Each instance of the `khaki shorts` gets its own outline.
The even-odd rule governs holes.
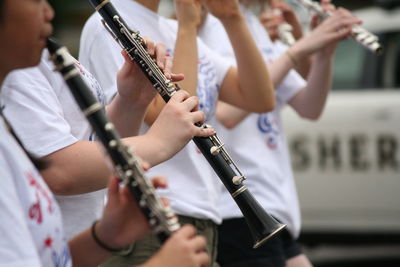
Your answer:
[[[157,236],[153,234],[149,234],[141,240],[134,243],[125,251],[115,254],[100,266],[103,267],[124,267],[140,265],[144,263],[159,250],[161,246]],[[210,255],[212,262],[211,267],[220,267],[216,262],[217,242],[217,225],[210,220],[199,219],[183,216],[178,216],[181,224],[192,224],[197,230],[198,234],[204,236],[207,240],[206,252]]]

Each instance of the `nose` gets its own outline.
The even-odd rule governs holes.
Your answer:
[[[49,1],[45,1],[45,17],[46,21],[50,22],[51,21],[53,20],[55,14],[54,10],[48,2]]]

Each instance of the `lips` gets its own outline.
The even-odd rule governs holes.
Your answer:
[[[52,24],[48,24],[47,26],[46,24],[44,31],[43,29],[41,36],[40,34],[40,39],[46,40],[44,41],[47,42],[47,38],[51,36],[53,33],[53,28]]]

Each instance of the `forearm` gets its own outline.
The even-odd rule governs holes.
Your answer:
[[[69,242],[69,246],[73,263],[73,267],[91,267],[91,266],[95,267],[104,262],[107,258],[111,256],[111,253],[98,246],[94,240],[91,235],[90,229],[88,229],[73,238]]]
[[[295,69],[302,77],[302,78],[306,80],[307,79],[310,72],[311,67],[312,63],[312,58],[309,56],[307,56],[300,60],[299,61],[295,67]]]
[[[43,158],[50,163],[50,166],[42,172],[43,176],[50,188],[55,194],[62,195],[73,195],[93,192],[105,188],[112,173],[112,166],[105,154],[104,150],[99,142],[79,141],[71,145],[55,152]],[[147,135],[123,138],[125,144],[132,147],[134,153],[152,166],[160,163],[166,160],[170,157],[167,151],[157,139]]]
[[[307,79],[309,74],[312,62],[310,56],[303,52],[302,48],[295,45],[289,49],[274,61],[270,64],[270,73],[273,84],[276,88],[280,84],[291,69],[295,69],[304,79]]]
[[[164,101],[160,95],[156,95],[156,96],[147,108],[147,109],[144,120],[148,125],[152,125],[157,118],[160,113],[166,104],[166,102]]]
[[[153,137],[151,133],[147,133],[141,136],[124,138],[123,140],[127,145],[131,146],[135,155],[137,155],[146,162],[152,167],[161,163],[167,160],[173,156],[166,146],[162,143],[161,139],[154,135]]]
[[[326,100],[332,83],[332,71],[333,55],[326,55],[322,53],[317,53],[314,57],[313,62],[307,82],[307,86],[298,93],[290,102],[290,103],[299,114],[303,117],[311,119],[317,119],[321,114],[325,105]]]
[[[271,78],[274,86],[277,87],[280,85],[285,77],[289,72],[295,65],[293,61],[287,53],[284,53],[278,58],[272,62],[269,66]]]
[[[221,20],[230,39],[236,58],[240,90],[241,100],[251,104],[257,108],[270,110],[273,109],[274,103],[274,95],[272,83],[268,70],[260,52],[257,47],[245,22],[241,14],[222,19]]]
[[[179,26],[174,50],[173,67],[172,69],[174,73],[182,73],[185,75],[185,79],[178,83],[180,87],[184,89],[191,95],[197,95],[198,58],[197,43],[197,31],[195,23],[179,23]]]
[[[63,148],[45,157],[44,159],[49,162],[49,167],[47,168],[41,173],[49,187],[55,194],[62,195],[70,195],[81,194],[96,191],[105,188],[112,171],[107,165],[104,151],[98,142],[83,141],[79,141],[71,145]]]
[[[116,94],[112,102],[106,107],[108,117],[112,121],[115,126],[121,137],[133,136],[138,134],[140,127],[144,119],[145,114],[146,110],[146,107],[138,106],[133,105],[124,100],[119,94]]]
[[[174,52],[172,72],[175,73],[183,73],[186,78],[178,83],[181,88],[186,90],[191,95],[197,95],[198,56],[197,47],[197,30],[195,26],[189,23],[180,23],[179,25],[177,37],[175,45]],[[149,125],[152,125],[166,104],[164,100],[158,95],[157,95],[147,108],[144,121]]]
[[[221,101],[219,101],[217,107],[216,112],[216,116],[220,123],[225,127],[229,129],[231,129],[238,125],[241,121],[245,119],[250,113],[244,110],[231,105]]]

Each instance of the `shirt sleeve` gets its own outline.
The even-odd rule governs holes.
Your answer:
[[[4,114],[9,121],[17,135],[23,143],[26,149],[36,156],[41,157],[45,156],[76,142],[78,140],[71,133],[71,128],[64,116],[62,106],[57,96],[54,88],[61,88],[63,81],[61,77],[53,74],[50,66],[47,66],[43,59],[39,67],[15,71],[7,77],[1,92],[4,106]]]
[[[121,49],[118,44],[105,29],[98,20],[100,20],[100,16],[97,14],[93,14],[91,18],[86,23],[81,36],[79,60],[96,78],[104,90],[106,95],[107,103],[110,103],[116,92],[116,74],[125,61],[120,53]]]
[[[306,86],[306,81],[294,70],[290,70],[289,72],[281,83],[277,88],[277,102],[278,106],[282,106],[291,100],[300,90]]]
[[[0,267],[24,267],[28,266],[33,267],[38,267],[42,266],[40,259],[30,233],[16,190],[11,173],[8,172],[9,166],[4,166],[6,161],[0,154],[0,175],[1,179],[0,196],[0,216],[1,220],[0,233]]]
[[[221,56],[212,50],[199,39],[198,40],[199,50],[201,49],[208,57],[213,62],[216,72],[217,83],[220,87],[230,67],[235,66],[235,62],[234,60],[230,61],[230,60]]]

